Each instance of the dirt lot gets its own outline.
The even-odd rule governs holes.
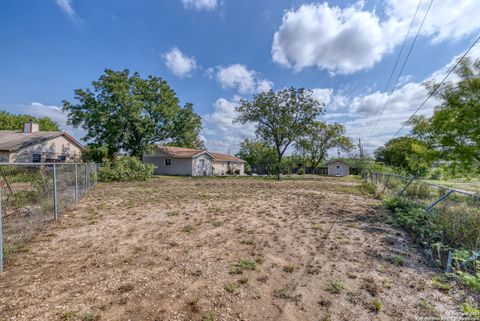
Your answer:
[[[24,251],[15,255],[0,278],[0,320],[83,320],[311,320],[418,320],[422,317],[441,316],[457,311],[459,304],[468,299],[462,289],[455,287],[446,294],[432,287],[431,280],[435,272],[423,265],[403,233],[384,223],[386,214],[379,210],[377,201],[363,194],[358,180],[326,178],[275,181],[262,178],[169,178],[161,177],[147,182],[100,184],[75,208],[33,240]]]

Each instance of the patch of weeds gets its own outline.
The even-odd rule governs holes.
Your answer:
[[[248,239],[250,240],[241,240],[240,242],[241,244],[250,245],[254,245],[255,243],[253,239]]]
[[[322,225],[320,224],[314,224],[312,227],[313,230],[321,230],[322,229]]]
[[[219,227],[223,225],[223,222],[219,221],[213,221],[212,224],[214,227]]]
[[[216,314],[214,312],[210,311],[209,311],[207,312],[206,312],[202,318],[202,321],[215,321],[216,317]]]
[[[326,291],[333,294],[338,294],[342,292],[345,288],[344,282],[341,280],[328,280],[327,282],[327,286],[325,287],[325,291]]]
[[[288,264],[283,266],[283,271],[287,273],[291,273],[295,271],[298,268],[294,265],[292,264]]]
[[[466,272],[458,271],[457,270],[457,275],[459,282],[468,287],[477,291],[480,291],[480,272],[479,272],[475,275],[470,274]]]
[[[433,276],[431,283],[432,286],[437,289],[443,292],[448,292],[451,288],[452,287],[450,283],[449,282],[448,277],[444,275],[438,275],[434,277]]]
[[[398,266],[403,266],[405,265],[405,261],[404,257],[397,255],[391,258],[392,263]]]
[[[170,217],[172,216],[176,216],[180,215],[180,211],[178,210],[173,210],[175,211],[170,211],[166,213],[166,216]]]
[[[277,289],[273,292],[273,296],[277,298],[283,299],[287,299],[291,298],[291,297],[288,292],[288,289],[284,287],[284,288]]]
[[[385,288],[389,289],[391,288],[393,284],[392,280],[391,280],[387,278],[385,279],[384,279],[382,283]]]
[[[260,266],[258,260],[245,259],[241,259],[231,265],[230,270],[230,274],[242,274],[244,270],[247,270],[260,271]]]
[[[383,265],[379,265],[376,270],[381,273],[385,273],[385,269]]]
[[[187,225],[182,228],[182,232],[188,233],[192,233],[195,229],[196,228],[192,225]]]
[[[461,307],[462,311],[466,314],[465,315],[471,319],[476,320],[480,320],[480,308],[471,306],[468,302],[466,303],[464,303]]]
[[[98,321],[100,319],[100,315],[96,313],[90,312],[88,312],[81,316],[80,320],[83,321]]]
[[[427,315],[431,315],[432,316],[437,314],[435,307],[429,302],[425,299],[421,299],[418,305],[421,310]]]
[[[379,313],[383,307],[383,303],[378,299],[376,299],[372,301],[370,305],[370,309],[374,312]]]
[[[118,287],[118,291],[121,293],[124,293],[132,291],[134,289],[134,285],[131,283],[128,283],[124,284]]]
[[[187,301],[187,304],[190,310],[194,313],[198,313],[200,310],[198,303],[199,299],[198,298],[194,298],[194,299]]]
[[[238,283],[241,284],[246,284],[248,282],[248,278],[246,277],[240,277],[242,278],[238,279]]]
[[[75,321],[77,316],[76,312],[72,311],[64,311],[60,317],[60,319],[63,321]]]
[[[224,285],[224,289],[229,293],[235,293],[237,289],[237,285],[234,283],[228,283]]]

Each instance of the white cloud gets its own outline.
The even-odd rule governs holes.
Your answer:
[[[189,57],[185,55],[175,46],[172,50],[163,55],[166,65],[172,73],[179,77],[184,77],[190,75],[192,71],[196,69],[197,65],[196,66],[196,61],[194,57]]]
[[[203,136],[207,136],[206,145],[209,150],[222,152],[226,152],[229,150],[233,153],[237,152],[242,141],[247,138],[251,139],[255,137],[255,126],[252,124],[234,124],[233,120],[235,117],[235,108],[239,103],[241,97],[235,96],[231,101],[224,98],[220,98],[213,104],[214,112],[202,116],[204,127]]]
[[[406,34],[417,4],[417,0],[389,0],[385,6],[385,14],[383,19],[374,11],[368,11],[363,8],[363,1],[345,8],[331,6],[327,3],[319,4],[305,4],[294,10],[285,11],[281,25],[274,36],[272,47],[272,56],[274,61],[281,65],[292,68],[297,71],[310,67],[317,67],[333,73],[348,74],[361,70],[370,68],[380,61],[384,55],[390,52],[402,41]],[[429,37],[434,41],[443,41],[447,39],[458,39],[470,34],[480,28],[480,20],[477,16],[480,11],[480,1],[472,0],[467,0],[460,2],[452,0],[447,0],[434,3],[420,35]],[[425,1],[421,6],[412,31],[417,30],[430,1]],[[411,32],[409,36],[413,36],[416,32]]]
[[[55,0],[56,4],[73,20],[77,20],[78,18],[76,13],[73,7],[72,0]]]
[[[313,88],[312,91],[312,97],[317,100],[317,101],[326,105],[327,105],[331,102],[332,98],[332,94],[333,90],[332,89],[324,88]]]
[[[252,70],[248,70],[246,66],[239,64],[234,64],[226,67],[218,66],[216,76],[222,87],[222,88],[227,89],[227,88],[236,90],[242,94],[250,94],[262,92],[270,90],[273,86],[272,82],[262,78],[260,74]]]
[[[218,0],[182,0],[183,4],[186,9],[205,10],[206,10],[210,11],[215,9],[218,5]]]

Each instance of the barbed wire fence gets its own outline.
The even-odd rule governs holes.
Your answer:
[[[407,177],[389,173],[367,172],[363,172],[363,179],[376,188],[376,191],[382,194],[384,198],[407,202],[416,206],[416,207],[423,208],[434,224],[442,226],[442,232],[446,238],[451,242],[450,246],[465,248],[475,251],[480,251],[480,194],[472,192],[429,183],[413,177]],[[451,268],[451,252],[449,252],[444,265],[447,271]]]
[[[97,185],[99,164],[87,163],[0,163],[0,272],[3,272],[3,263],[16,251],[20,249],[41,230],[48,224],[57,220],[69,208],[79,201],[91,187]]]

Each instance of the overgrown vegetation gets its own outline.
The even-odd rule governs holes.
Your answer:
[[[453,254],[453,260],[452,267],[459,282],[464,285],[480,292],[480,254],[479,250],[480,232],[480,212],[477,207],[470,208],[468,204],[447,207],[440,210],[427,211],[408,199],[404,198],[387,198],[383,201],[387,208],[393,211],[395,223],[408,231],[416,243],[425,246],[430,247],[437,264],[441,266],[443,258],[450,250]],[[432,282],[433,286],[444,291],[451,287],[445,279],[435,278]]]
[[[148,179],[152,177],[154,172],[154,166],[150,164],[145,164],[141,162],[138,158],[131,156],[126,156],[111,160],[107,160],[99,170],[99,181],[105,182],[120,181],[143,181]]]

